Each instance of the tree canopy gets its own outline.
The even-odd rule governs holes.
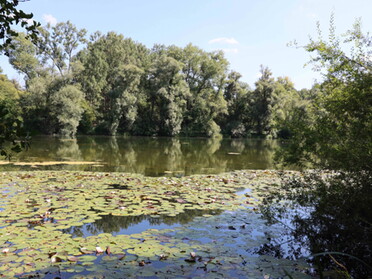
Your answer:
[[[288,77],[275,79],[268,68],[262,66],[262,76],[256,83],[256,89],[252,90],[248,85],[240,81],[241,74],[229,69],[229,64],[222,51],[207,52],[191,44],[184,47],[157,45],[150,49],[142,44],[115,32],[104,34],[98,32],[94,33],[87,39],[86,30],[76,28],[70,21],[38,28],[40,35],[38,42],[34,45],[23,32],[13,39],[13,48],[8,49],[9,61],[18,72],[24,74],[27,93],[19,100],[25,129],[37,133],[73,136],[79,133],[114,135],[118,134],[172,136],[180,135],[213,137],[222,134],[234,137],[243,137],[253,135],[264,136],[277,136],[285,126],[283,118],[275,114],[275,106],[280,98],[291,100],[293,107],[300,99]],[[281,107],[285,112],[289,107]]]
[[[342,40],[336,36],[334,27],[331,23],[329,41],[324,40],[319,29],[319,40],[312,40],[304,46],[305,50],[315,55],[310,62],[314,63],[316,70],[323,71],[324,81],[316,87],[317,94],[311,102],[306,111],[307,117],[293,119],[289,125],[293,129],[294,138],[284,157],[289,163],[298,163],[311,162],[315,165],[333,169],[356,170],[371,170],[372,130],[372,67],[371,56],[372,37],[368,34],[362,34],[360,21],[356,21],[352,29],[346,32]]]
[[[13,47],[12,39],[20,34],[12,27],[19,24],[23,28],[26,33],[27,38],[31,39],[32,41],[36,42],[38,38],[38,28],[41,24],[33,20],[32,21],[33,13],[26,13],[17,7],[20,2],[24,2],[28,0],[2,0],[0,3],[0,40],[2,40],[2,43],[0,43],[0,52],[5,52],[3,53],[8,54],[8,49]]]

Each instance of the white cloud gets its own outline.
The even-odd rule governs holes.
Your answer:
[[[209,44],[219,43],[232,44],[239,44],[239,43],[235,38],[219,37],[221,38],[216,38],[209,41]]]
[[[239,52],[237,48],[225,48],[221,50],[224,52],[227,53],[238,53]]]
[[[49,14],[44,14],[43,16],[43,20],[47,23],[48,23],[53,26],[54,25],[58,24],[57,23],[57,19],[53,16]]]

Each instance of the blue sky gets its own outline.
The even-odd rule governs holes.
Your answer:
[[[208,51],[220,49],[224,50],[225,55],[230,62],[230,69],[240,72],[243,76],[242,80],[253,86],[258,77],[260,64],[270,67],[275,77],[282,76],[289,76],[294,83],[297,89],[310,88],[315,79],[319,79],[319,75],[311,70],[311,66],[303,68],[310,56],[304,50],[287,47],[287,43],[294,40],[303,45],[307,43],[309,36],[316,37],[316,22],[319,21],[326,35],[332,11],[335,16],[336,31],[341,34],[351,27],[356,18],[362,18],[363,31],[372,31],[372,0],[213,0],[105,0],[31,0],[24,3],[20,3],[19,7],[25,11],[34,13],[34,18],[43,24],[65,21],[69,20],[79,28],[86,28],[90,34],[98,30],[102,32],[115,31],[151,47],[155,44],[175,45],[183,47],[189,42]],[[0,62],[3,71],[10,78],[23,79],[8,65],[6,57],[2,56]]]

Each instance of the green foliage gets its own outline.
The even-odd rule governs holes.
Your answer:
[[[183,132],[187,135],[192,134],[208,136],[213,136],[219,134],[220,129],[216,123],[217,118],[227,113],[227,104],[223,96],[223,86],[226,75],[228,63],[224,57],[222,52],[206,52],[190,44],[183,49],[173,46],[169,47],[168,51],[168,55],[181,62],[183,66],[182,71],[185,80],[190,90],[191,95],[187,102],[185,117],[182,126]]]
[[[1,122],[0,127],[0,155],[10,159],[12,152],[18,152],[27,145],[25,140],[19,140],[17,136],[22,122],[21,111],[17,98],[8,95],[15,90],[10,86],[5,77],[1,74],[1,91],[2,95],[0,95],[0,116]],[[9,56],[10,51],[15,48],[14,39],[20,34],[14,30],[13,26],[19,24],[26,32],[25,37],[35,42],[37,41],[38,32],[37,28],[41,24],[32,20],[33,14],[29,14],[24,12],[17,7],[20,1],[16,0],[4,0],[0,2],[0,40],[2,41],[0,44],[0,53],[3,53]],[[11,145],[11,151],[7,151],[3,145],[10,141]]]
[[[233,71],[229,73],[227,79],[225,83],[224,93],[224,97],[227,103],[228,115],[220,118],[218,122],[223,129],[223,133],[229,134],[232,138],[243,137],[248,136],[252,125],[251,122],[251,107],[249,103],[249,99],[251,92],[248,85],[240,81],[241,75],[240,73]]]
[[[42,74],[42,65],[41,61],[39,61],[37,56],[39,51],[37,47],[29,40],[27,38],[24,33],[21,33],[17,37],[12,38],[12,43],[13,47],[8,50],[9,61],[12,66],[19,72],[25,74],[27,80],[34,78]]]
[[[24,110],[25,125],[27,129],[32,131],[36,130],[45,134],[58,133],[64,136],[74,136],[76,133],[76,129],[79,124],[83,110],[82,106],[84,95],[78,88],[73,76],[74,53],[81,42],[85,42],[84,36],[86,32],[84,29],[79,30],[69,22],[64,23],[59,23],[53,27],[49,25],[44,28],[39,28],[41,36],[36,46],[34,45],[22,34],[18,37],[14,39],[14,48],[9,51],[9,61],[17,70],[25,75],[27,89],[28,93],[23,96],[20,102]]]
[[[268,68],[261,65],[260,71],[261,75],[258,81],[255,83],[256,87],[252,95],[252,117],[254,128],[254,132],[261,136],[269,134],[271,128],[270,123],[272,114],[272,110],[274,99],[275,83],[271,72]]]
[[[157,57],[150,70],[149,87],[149,91],[151,111],[151,119],[158,119],[157,124],[155,121],[151,121],[158,127],[160,135],[173,136],[177,135],[180,133],[187,100],[191,96],[189,90],[189,89],[180,72],[181,70],[181,64],[173,58],[163,55]],[[154,115],[156,111],[158,115]]]
[[[313,260],[320,272],[325,274],[332,272],[336,278],[368,278],[371,274],[371,253],[372,196],[371,189],[372,111],[372,91],[371,38],[369,34],[362,34],[359,20],[344,36],[342,42],[336,36],[332,16],[329,41],[323,40],[319,29],[319,40],[311,40],[304,48],[315,55],[311,60],[315,65],[315,69],[322,71],[324,81],[309,91],[299,92],[305,103],[295,108],[287,122],[292,134],[291,139],[284,153],[278,155],[285,164],[297,164],[303,166],[310,163],[313,168],[336,170],[330,173],[320,171],[286,181],[280,191],[275,191],[267,200],[267,206],[264,211],[271,220],[281,221],[289,218],[293,219],[291,235],[303,246],[308,246],[312,255],[326,255],[326,257],[315,257]],[[326,252],[335,252],[330,256]]]
[[[305,50],[317,54],[312,60],[317,68],[324,70],[324,82],[318,86],[318,94],[311,103],[309,111],[311,116],[297,126],[292,123],[294,136],[293,141],[288,151],[284,156],[289,163],[309,161],[316,165],[328,168],[350,170],[371,170],[372,130],[372,67],[370,59],[371,51],[371,37],[361,32],[360,23],[357,21],[353,28],[346,33],[344,39],[345,49],[349,49],[347,45],[352,44],[351,50],[348,54],[343,50],[340,42],[334,33],[334,26],[331,25],[330,38],[328,42],[320,37],[318,41],[311,40],[309,44],[305,46]]]
[[[35,77],[27,82],[27,92],[20,101],[24,110],[24,115],[25,127],[32,131],[37,131],[45,134],[49,134],[54,133],[54,127],[57,121],[51,114],[50,103],[52,93],[53,92],[49,89],[53,87],[53,80],[49,77]]]
[[[104,36],[98,33],[93,36],[91,41],[86,49],[79,54],[79,58],[83,66],[79,79],[82,85],[82,88],[86,95],[86,99],[96,112],[97,118],[97,122],[95,123],[102,132],[114,135],[118,129],[130,130],[137,116],[137,97],[139,94],[139,87],[146,58],[147,50],[143,45],[135,43],[130,39],[126,39],[121,35],[111,32]]]
[[[52,27],[49,23],[45,28],[39,28],[40,34],[40,38],[37,44],[42,63],[52,68],[50,70],[53,74],[55,69],[57,69],[59,75],[65,77],[71,74],[74,53],[80,44],[86,42],[85,36],[87,32],[84,28],[79,30],[69,21],[65,22],[61,22]]]
[[[72,85],[68,85],[63,87],[52,95],[50,100],[51,108],[51,114],[57,118],[59,126],[59,134],[64,137],[74,137],[76,133],[81,117],[83,110],[81,103],[83,102],[83,93],[76,86]]]
[[[23,124],[22,112],[21,108],[19,104],[19,100],[22,93],[15,85],[15,84],[8,80],[5,75],[0,75],[0,156],[4,156],[6,159],[11,159],[13,153],[21,151],[26,145],[26,141],[23,141],[18,138]]]
[[[26,13],[23,11],[18,9],[19,2],[24,2],[24,0],[2,0],[0,3],[0,40],[4,41],[0,45],[0,52],[4,52],[8,56],[8,50],[14,48],[13,41],[14,37],[20,35],[11,26],[20,24],[20,25],[26,32],[28,38],[35,42],[37,41],[39,33],[37,29],[41,24],[33,20],[31,20],[34,14],[30,13]]]
[[[287,139],[292,136],[292,130],[291,123],[298,120],[301,116],[300,115],[307,107],[309,102],[305,100],[300,95],[294,87],[294,85],[288,77],[279,77],[275,84],[275,88],[274,101],[273,101],[270,125],[271,129],[270,132],[273,137],[278,137]]]
[[[104,35],[98,32],[92,34],[88,43],[85,38],[86,30],[76,28],[70,21],[38,29],[41,35],[37,45],[32,44],[23,33],[13,39],[14,48],[9,50],[9,60],[13,67],[25,75],[27,93],[21,100],[26,130],[50,134],[60,133],[73,136],[76,132],[114,135],[119,134],[174,136],[181,135],[215,137],[222,133],[234,137],[258,136],[263,137],[291,137],[296,126],[294,123],[302,111],[311,111],[308,104],[314,101],[314,96],[309,96],[306,92],[298,93],[289,78],[280,78],[276,81],[267,67],[261,67],[261,76],[256,83],[256,88],[252,90],[242,81],[240,73],[228,70],[228,62],[221,51],[207,52],[191,44],[184,47],[156,45],[150,50],[143,45],[114,32],[110,32]],[[69,85],[81,89],[84,100],[78,101],[75,108],[71,109],[70,101],[75,99],[59,93],[67,93],[62,89]],[[58,105],[66,108],[64,116],[57,116],[56,100],[67,103]],[[67,124],[68,112],[71,113],[71,123]]]

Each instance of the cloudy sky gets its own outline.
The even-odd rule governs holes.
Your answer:
[[[34,18],[44,24],[48,22],[52,24],[69,20],[79,28],[86,28],[90,34],[98,30],[102,32],[115,31],[151,47],[155,44],[175,45],[183,47],[189,42],[208,51],[217,50],[223,50],[230,63],[230,68],[239,72],[243,75],[243,80],[253,86],[258,76],[259,68],[261,64],[269,67],[275,76],[289,76],[295,84],[298,89],[311,87],[315,79],[319,79],[318,74],[313,72],[310,66],[304,67],[310,56],[304,50],[286,46],[289,42],[295,40],[302,46],[309,41],[309,36],[317,37],[316,24],[318,20],[326,37],[329,26],[330,15],[334,12],[336,30],[340,35],[350,28],[357,18],[362,18],[363,31],[372,31],[372,0],[213,0],[105,0],[31,0],[24,3],[20,3],[19,7],[25,11],[34,13]],[[6,57],[2,56],[0,60],[0,65],[9,78],[23,79],[8,65]]]

